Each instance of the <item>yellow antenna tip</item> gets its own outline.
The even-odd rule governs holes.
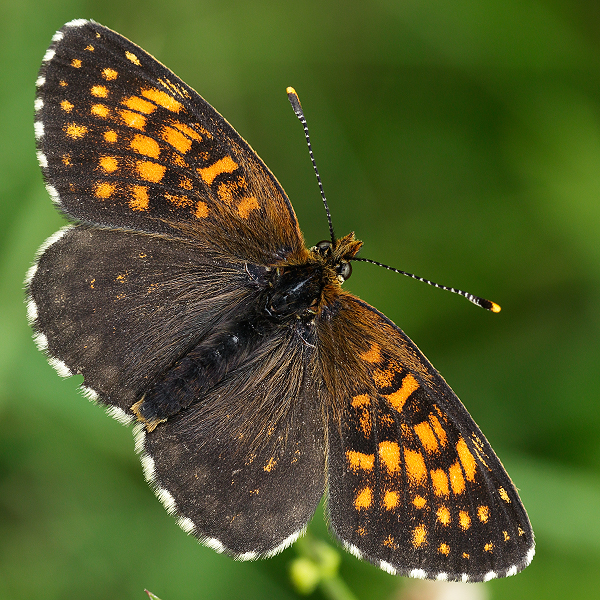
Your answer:
[[[499,313],[501,310],[501,306],[493,302],[491,302],[491,306],[490,310],[495,313]]]
[[[289,94],[293,94],[297,96],[297,94],[294,88],[290,86],[289,85],[286,89],[286,93]]]

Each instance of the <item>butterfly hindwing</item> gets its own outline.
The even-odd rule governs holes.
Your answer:
[[[339,409],[339,417],[331,419],[328,431],[328,507],[332,529],[350,550],[389,571],[411,576],[454,580],[479,581],[517,573],[529,563],[533,554],[533,536],[527,516],[513,484],[487,441],[462,404],[442,378],[415,346],[395,325],[376,310],[354,297],[343,294],[335,317],[322,327],[321,338],[335,340],[341,347],[329,350],[340,356],[355,357],[347,372],[354,375],[344,381],[333,381],[338,393],[343,390],[349,399]]]
[[[305,344],[289,329],[279,329],[277,333],[258,342],[247,359],[187,410],[172,417],[149,433],[139,424],[137,442],[146,476],[169,511],[177,516],[181,527],[211,547],[243,559],[251,559],[276,553],[292,543],[304,529],[323,494],[325,469],[324,426],[320,407],[315,398],[312,347]],[[230,335],[243,336],[234,328]]]
[[[258,156],[224,119],[191,88],[150,55],[122,36],[92,21],[73,21],[59,31],[45,56],[38,80],[35,127],[38,146],[38,157],[52,197],[59,207],[72,218],[94,224],[210,241],[216,246],[261,264],[277,262],[304,250],[302,238],[292,206],[280,185]]]

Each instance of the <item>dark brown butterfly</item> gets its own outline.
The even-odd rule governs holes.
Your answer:
[[[52,201],[75,223],[60,230],[45,243],[28,275],[28,311],[38,343],[60,375],[83,374],[83,392],[123,423],[135,423],[136,444],[148,482],[182,528],[213,549],[245,560],[274,555],[299,537],[325,492],[330,528],[349,551],[395,574],[472,582],[515,574],[531,562],[534,551],[533,531],[513,484],[478,427],[448,385],[407,336],[380,312],[342,289],[361,245],[352,234],[306,248],[292,207],[280,184],[250,147],[208,103],[150,55],[120,35],[94,22],[79,20],[66,24],[54,37],[39,73],[35,123],[39,160]],[[294,92],[289,91],[296,113],[302,115]]]

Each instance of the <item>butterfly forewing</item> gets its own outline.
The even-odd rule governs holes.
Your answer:
[[[513,484],[487,441],[452,390],[404,333],[376,310],[350,295],[342,295],[336,317],[323,326],[321,335],[339,345],[330,350],[338,355],[354,357],[354,378],[332,383],[337,390],[344,389],[349,397],[340,409],[339,417],[331,419],[328,431],[328,502],[331,525],[334,531],[351,550],[389,571],[412,576],[453,580],[480,581],[513,574],[525,567],[532,558],[533,536],[529,522]]]
[[[38,80],[36,124],[40,162],[53,199],[70,217],[100,225],[169,234],[178,237],[208,240],[238,256],[269,264],[304,251],[302,238],[291,204],[275,178],[248,145],[222,117],[192,89],[146,52],[120,35],[93,22],[73,22],[59,31],[46,55]]]

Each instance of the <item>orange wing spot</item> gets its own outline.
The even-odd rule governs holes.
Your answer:
[[[73,139],[77,139],[81,138],[86,134],[88,130],[86,126],[76,124],[72,123],[67,125],[63,128],[67,136]]]
[[[361,526],[356,530],[356,531],[358,535],[363,536],[367,534],[367,531],[365,527]]]
[[[94,51],[94,47],[91,45],[87,45],[89,46],[86,46],[84,50],[91,51],[93,52]]]
[[[196,169],[207,185],[211,185],[215,178],[222,173],[231,173],[238,168],[238,164],[233,161],[229,155],[219,160],[209,167]]]
[[[493,543],[490,542],[484,545],[484,551],[492,553],[493,551]]]
[[[424,449],[429,453],[437,451],[439,447],[438,443],[433,430],[430,425],[428,421],[424,421],[414,426],[414,430],[423,445]]]
[[[184,169],[188,169],[189,167],[188,165],[183,158],[183,157],[178,154],[173,154],[172,159],[173,164],[183,167]]]
[[[121,101],[123,105],[132,110],[146,114],[151,114],[157,108],[156,105],[144,99],[137,96],[131,96]]]
[[[424,524],[419,525],[413,530],[412,543],[415,548],[419,547],[426,543],[426,539],[427,531]]]
[[[470,527],[471,523],[471,519],[469,515],[466,511],[460,511],[459,514],[459,524],[462,529],[466,531]]]
[[[116,142],[118,138],[117,133],[113,130],[107,130],[104,134],[104,140],[110,143],[114,143]]]
[[[383,396],[389,401],[391,405],[397,412],[401,412],[406,401],[411,394],[419,388],[419,384],[411,374],[408,374],[403,378],[401,388],[389,395]]]
[[[82,65],[82,61],[79,59],[73,59],[71,62],[71,66],[75,68],[80,68]]]
[[[95,187],[94,193],[97,198],[104,199],[108,198],[114,193],[115,189],[115,185],[105,182],[97,183]]]
[[[164,176],[166,170],[166,166],[152,162],[139,160],[141,161],[137,161],[136,166],[137,171],[141,178],[156,183],[160,182]]]
[[[179,122],[173,121],[172,125],[181,131],[181,132],[194,140],[201,142],[203,138],[196,130],[185,124]],[[201,128],[202,133],[207,137],[212,138],[212,137],[205,129]]]
[[[146,88],[141,91],[142,96],[147,98],[156,104],[170,111],[178,113],[183,105],[170,95],[164,92],[154,88]]]
[[[525,533],[525,532],[519,525],[518,530],[518,534],[519,536],[523,536]]]
[[[358,471],[359,469],[368,470],[372,470],[374,465],[374,461],[375,459],[374,454],[366,454],[359,452],[350,450],[346,452],[346,457],[348,461],[349,467],[352,471]]]
[[[404,453],[405,457],[406,469],[409,481],[412,485],[421,484],[425,483],[427,475],[427,471],[424,459],[422,454],[416,451],[405,449]]]
[[[271,457],[268,462],[263,468],[264,471],[269,472],[276,466],[277,462],[277,460],[273,457]]]
[[[95,116],[97,116],[102,118],[106,118],[110,113],[110,109],[106,105],[100,104],[95,104],[91,106],[90,112]]]
[[[510,537],[507,531],[503,531],[504,540],[505,542],[510,540]]]
[[[392,473],[400,470],[400,448],[398,443],[390,441],[384,441],[379,443],[379,456],[383,464],[384,464],[388,471]]]
[[[106,68],[102,70],[102,77],[108,81],[112,81],[116,79],[118,74],[118,72],[110,68]]]
[[[223,182],[218,185],[217,193],[221,201],[228,205],[230,205],[234,198],[233,193],[239,189],[238,183],[230,182]]]
[[[438,552],[447,556],[450,552],[450,547],[449,545],[445,543],[441,543],[438,549]]]
[[[475,482],[476,463],[475,459],[469,449],[464,439],[461,436],[456,444],[456,449],[463,467],[467,480],[471,482]]]
[[[502,486],[498,489],[500,497],[507,503],[510,503],[511,501],[507,493]]]
[[[465,491],[465,482],[463,476],[461,467],[459,462],[457,461],[449,467],[449,473],[450,481],[453,493],[458,495]]]
[[[372,492],[371,488],[367,486],[360,491],[357,495],[355,500],[354,505],[357,510],[366,509],[370,507],[372,503]]]
[[[67,87],[68,85],[68,83],[66,81],[62,80],[59,83],[59,84],[61,87]]]
[[[72,110],[74,106],[72,103],[67,100],[63,100],[60,104],[61,107],[65,112],[70,113]]]
[[[178,185],[182,188],[187,190],[191,190],[193,189],[193,185],[192,181],[188,178],[184,176],[182,176],[180,180]]]
[[[413,500],[413,504],[417,509],[421,509],[426,506],[427,502],[425,498],[419,495],[416,495]]]
[[[438,439],[441,446],[445,447],[447,440],[447,436],[445,431],[443,427],[435,415],[431,414],[429,416],[429,420]]]
[[[102,98],[106,98],[108,95],[108,88],[104,86],[100,85],[95,85],[91,87],[90,92],[93,96]]]
[[[177,129],[170,127],[163,127],[162,132],[162,139],[175,148],[179,152],[183,154],[187,153],[190,149],[192,144],[192,140]]]
[[[365,408],[370,406],[371,400],[369,394],[362,394],[353,397],[351,403],[354,408]]]
[[[209,215],[209,211],[208,207],[206,203],[202,201],[198,201],[196,205],[196,209],[195,214],[196,218],[205,218]]]
[[[382,361],[381,348],[379,344],[373,343],[368,351],[360,355],[361,359],[369,363],[379,363]]]
[[[383,505],[387,510],[391,510],[397,507],[399,503],[399,496],[398,492],[394,491],[386,491],[383,500]]]
[[[437,519],[442,525],[447,526],[451,521],[451,514],[448,508],[444,506],[441,506],[437,511]]]
[[[478,507],[477,512],[479,520],[483,523],[487,522],[489,518],[489,508],[490,507],[482,505]]]
[[[462,556],[463,558],[468,559],[470,558],[470,555],[468,553],[464,552],[463,551]]]
[[[110,173],[116,171],[118,168],[118,163],[116,158],[111,156],[101,156],[99,162],[100,166],[105,172]]]
[[[144,186],[136,185],[132,187],[132,195],[129,202],[129,205],[132,210],[143,211],[148,209],[149,203],[148,187]]]
[[[431,479],[434,492],[436,496],[445,497],[449,497],[449,485],[448,478],[445,472],[441,469],[437,469],[430,472]]]
[[[126,58],[131,62],[137,66],[141,66],[141,64],[139,60],[136,55],[126,50],[125,54]]]
[[[67,154],[66,154],[62,156],[62,161],[65,166],[72,166],[71,160],[71,156]]]
[[[188,196],[182,195],[174,195],[169,193],[165,193],[165,198],[173,204],[178,208],[183,208],[190,207],[195,203]]]
[[[390,548],[395,550],[398,549],[398,545],[396,544],[394,539],[393,536],[389,535],[388,536],[383,542],[383,545]]]
[[[158,158],[160,153],[160,145],[153,139],[144,135],[136,134],[130,143],[131,148],[139,153],[152,158]]]
[[[138,113],[127,110],[120,110],[119,113],[122,119],[127,126],[137,129],[143,130],[146,125],[146,117]]]
[[[249,197],[245,197],[240,200],[238,207],[238,213],[241,218],[247,219],[249,215],[252,210],[256,210],[260,208],[259,204],[257,200],[254,196]]]
[[[392,383],[395,375],[395,371],[391,369],[375,369],[372,374],[373,380],[377,388],[382,388],[389,387]]]

